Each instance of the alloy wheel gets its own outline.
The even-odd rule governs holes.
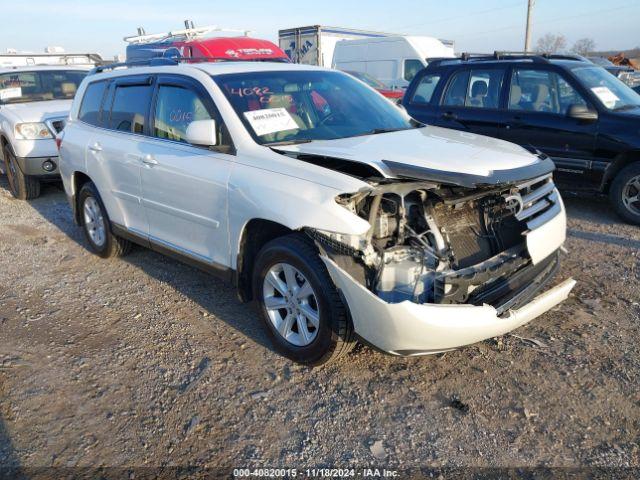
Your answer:
[[[287,263],[279,263],[272,266],[265,277],[263,285],[263,300],[271,323],[280,336],[293,345],[303,347],[312,343],[317,336],[320,323],[320,313],[316,295],[310,282],[298,269]]]
[[[622,193],[622,199],[623,203],[628,210],[635,214],[640,215],[640,174],[630,179],[624,187]]]
[[[18,192],[17,185],[17,173],[16,169],[17,169],[15,158],[12,153],[5,149],[5,154],[7,158],[6,165],[6,173],[10,189],[13,194],[17,196]]]
[[[102,212],[98,203],[94,197],[88,195],[84,202],[83,211],[85,228],[91,240],[97,247],[101,247],[105,244],[106,238],[106,228],[104,219]]]

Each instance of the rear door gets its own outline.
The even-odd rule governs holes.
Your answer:
[[[594,108],[589,101],[581,94],[571,79],[562,72],[545,65],[513,66],[510,77],[507,110],[504,127],[501,132],[501,138],[522,145],[530,145],[537,148],[552,158],[557,168],[555,176],[558,182],[589,188],[594,187],[597,179],[590,174],[591,165],[594,158],[597,123],[571,118],[567,115],[569,107],[573,104]]]
[[[150,240],[175,252],[215,266],[228,265],[229,259],[227,212],[227,184],[234,158],[233,147],[226,129],[209,94],[197,81],[177,75],[158,76],[154,97],[150,135],[140,146],[144,165],[141,170],[143,203],[149,222]],[[207,148],[190,145],[185,140],[186,129],[193,120],[215,119],[218,127],[218,147]]]
[[[118,78],[111,83],[102,114],[103,129],[98,129],[89,140],[87,154],[87,172],[94,181],[110,216],[111,221],[130,230],[135,234],[146,237],[148,233],[148,222],[142,206],[140,175],[142,157],[140,145],[145,138],[153,89],[153,75],[138,75]]]
[[[499,137],[500,127],[504,119],[504,111],[500,109],[501,94],[506,74],[506,67],[499,65],[469,67],[458,70],[450,77],[443,95],[435,123],[440,126],[495,137]]]

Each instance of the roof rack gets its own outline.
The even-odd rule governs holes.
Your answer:
[[[118,62],[97,66],[88,73],[92,75],[119,68],[126,68],[138,66],[165,66],[178,65],[178,61],[177,58],[160,57],[145,60],[126,62]]]
[[[586,61],[583,56],[571,54],[552,54],[532,52],[522,52],[496,51],[492,54],[463,52],[458,58],[438,58],[428,59],[429,65],[438,65],[450,63],[471,62],[475,61],[510,60],[531,60],[532,62],[549,63],[550,60],[563,60]]]
[[[10,67],[13,66],[67,66],[92,64],[101,66],[104,62],[103,58],[98,53],[27,53],[10,51],[10,53],[0,54],[0,66]],[[51,62],[45,62],[48,58]]]
[[[184,20],[185,29],[183,29],[153,34],[147,34],[143,27],[138,27],[136,35],[124,37],[124,41],[131,44],[142,44],[173,39],[181,39],[189,41],[198,38],[202,37],[212,32],[220,31],[227,32],[241,33],[245,36],[249,36],[250,30],[241,30],[222,28],[215,26],[211,26],[195,27],[194,22],[190,20]]]
[[[243,62],[248,60],[225,57],[214,57],[210,56],[204,57],[174,57],[157,57],[148,59],[125,62],[112,63],[97,66],[88,73],[91,75],[119,68],[125,68],[147,66],[155,67],[164,66],[175,66],[184,63],[188,64],[193,63],[222,62]],[[278,62],[278,59],[266,59],[263,61],[269,61]],[[256,63],[256,60],[251,61]]]

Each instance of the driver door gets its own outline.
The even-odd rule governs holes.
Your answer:
[[[506,117],[500,138],[525,146],[530,145],[550,156],[556,165],[555,178],[557,182],[569,185],[575,188],[591,188],[595,186],[598,177],[594,174],[592,167],[595,154],[597,123],[572,118],[567,115],[569,107],[574,104],[592,107],[573,85],[570,80],[557,71],[539,66],[518,66],[511,69]]]
[[[176,75],[158,76],[153,102],[150,126],[150,136],[140,146],[143,166],[141,170],[142,201],[149,223],[149,239],[155,245],[214,267],[228,266],[229,256],[227,198],[227,183],[235,157],[229,136],[208,92],[195,80]],[[214,147],[201,147],[188,144],[185,139],[186,130],[191,121],[216,119],[218,134],[218,145]]]

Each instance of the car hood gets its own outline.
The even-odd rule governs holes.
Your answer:
[[[68,116],[73,100],[54,100],[34,102],[10,104],[4,105],[0,108],[0,114],[4,114],[9,113],[15,117],[17,122],[38,122],[53,118],[59,118]]]
[[[480,135],[431,126],[423,128],[334,140],[325,140],[287,146],[278,146],[277,150],[293,153],[338,158],[367,164],[374,167],[388,177],[408,177],[441,179],[466,176],[474,179],[472,183],[497,183],[491,180],[500,171],[503,179],[504,173],[510,171],[519,172],[541,163],[540,157],[529,152],[520,146],[504,141]]]

